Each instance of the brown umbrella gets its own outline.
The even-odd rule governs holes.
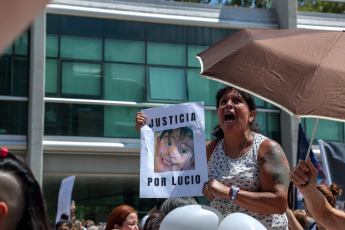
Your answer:
[[[345,120],[345,39],[344,32],[337,32],[302,30],[268,30],[247,29],[236,32],[197,55],[201,65],[201,76],[217,80],[253,94],[283,109],[295,117],[307,117],[322,118],[343,121]]]
[[[1,35],[0,42],[0,53],[21,33],[25,30],[40,12],[44,11],[46,4],[48,4],[49,0],[27,0],[23,1],[5,0],[0,0],[0,14],[3,20],[0,23],[0,31]]]
[[[341,121],[345,121],[345,39],[344,32],[337,32],[302,30],[268,30],[247,29],[236,32],[197,55],[201,65],[201,76],[219,81],[250,93],[275,105],[297,117],[308,117],[321,118]],[[307,155],[308,157],[318,122],[317,118]]]

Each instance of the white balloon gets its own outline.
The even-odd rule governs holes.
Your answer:
[[[209,206],[203,205],[193,204],[195,205],[188,205],[176,208],[169,213],[163,220],[160,226],[159,230],[217,230],[217,229],[223,218],[221,213],[217,210]]]
[[[242,213],[232,213],[224,218],[220,224],[217,230],[267,230],[267,228],[260,222],[254,218],[246,214]]]

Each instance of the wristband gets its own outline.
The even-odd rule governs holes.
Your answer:
[[[238,192],[239,192],[240,188],[238,186],[234,185],[232,185],[230,190],[231,192],[230,202],[234,202],[235,199]]]

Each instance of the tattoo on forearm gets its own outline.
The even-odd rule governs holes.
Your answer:
[[[276,144],[273,145],[272,146],[273,151],[266,153],[263,157],[263,162],[262,167],[264,167],[268,169],[272,175],[273,179],[273,183],[277,184],[287,190],[290,182],[289,175],[289,164],[285,155],[282,150],[280,146]]]

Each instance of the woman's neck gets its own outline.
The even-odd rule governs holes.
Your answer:
[[[235,133],[228,134],[224,134],[224,139],[223,148],[226,155],[232,158],[238,158],[242,157],[239,155],[243,155],[252,144],[253,140],[253,136],[252,131],[248,129],[249,130],[247,130],[243,132],[234,134]]]

